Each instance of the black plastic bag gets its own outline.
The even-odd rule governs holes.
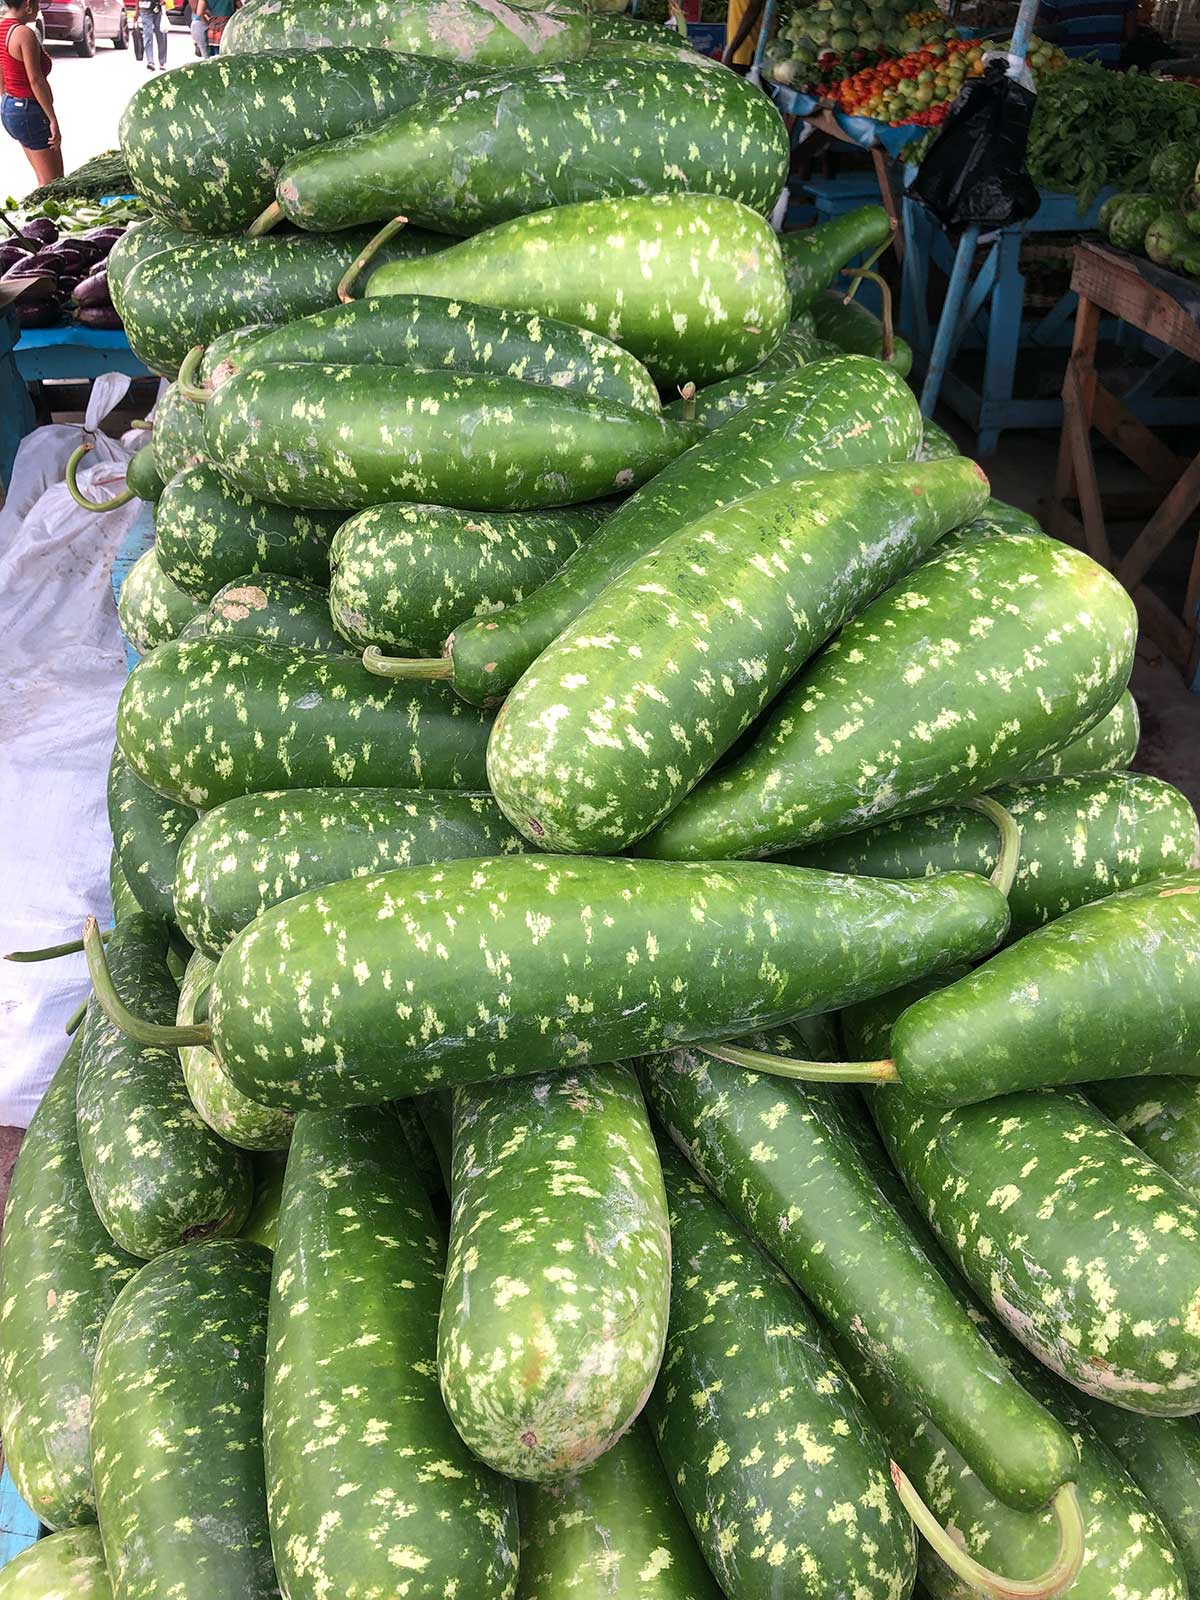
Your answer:
[[[925,205],[946,227],[955,230],[974,225],[988,230],[1021,222],[1034,215],[1039,205],[1039,193],[1026,171],[1025,160],[1030,127],[1036,97],[1033,91],[1007,75],[1007,61],[997,58],[988,63],[983,77],[969,81],[921,164],[908,193]]]

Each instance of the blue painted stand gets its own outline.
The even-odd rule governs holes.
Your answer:
[[[976,270],[972,240],[959,249],[932,215],[908,197],[902,204],[906,245],[899,324],[901,333],[913,347],[915,371],[928,375],[921,402],[924,414],[931,415],[940,392],[952,409],[976,428],[978,453],[993,453],[1003,429],[1058,427],[1063,419],[1060,399],[1018,399],[1014,394],[1014,378],[1019,347],[1065,348],[1070,343],[1076,296],[1068,291],[1051,310],[1035,318],[1026,315],[1020,260],[1021,240],[1026,233],[1083,232],[1096,229],[1100,204],[1112,190],[1106,190],[1084,216],[1079,214],[1073,196],[1043,191],[1041,208],[1027,223],[982,236],[988,252]],[[933,327],[926,306],[927,285],[934,266],[946,274],[949,284],[938,325]],[[955,354],[966,349],[984,350],[983,386],[976,388],[955,366]]]
[[[25,1504],[18,1493],[6,1465],[0,1480],[0,1568],[13,1560],[40,1537],[41,1529],[37,1517]]]
[[[27,385],[48,379],[89,380],[114,370],[135,377],[153,376],[131,350],[122,330],[89,329],[75,323],[57,328],[21,330],[13,312],[0,310],[0,480],[7,489],[19,443],[36,425],[36,413]]]

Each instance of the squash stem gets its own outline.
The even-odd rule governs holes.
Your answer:
[[[180,393],[193,402],[203,405],[210,399],[213,391],[211,385],[200,384],[195,381],[199,367],[205,353],[205,345],[198,344],[190,348],[179,368],[176,382]]]
[[[990,877],[990,882],[1007,898],[1011,893],[1019,861],[1021,842],[1020,827],[1010,812],[991,797],[979,796],[966,803],[966,808],[973,810],[989,818],[999,830],[1001,845],[996,865]]]
[[[198,1045],[211,1046],[211,1029],[206,1025],[170,1025],[151,1023],[132,1014],[118,996],[108,966],[98,924],[92,915],[85,920],[83,932],[83,946],[96,999],[108,1020],[120,1031],[138,1043],[148,1046],[165,1047],[184,1045]]]
[[[362,663],[367,671],[380,677],[416,681],[446,680],[454,676],[453,662],[447,657],[417,659],[388,657],[376,646],[368,646],[363,652]]]
[[[337,286],[337,298],[342,303],[350,303],[355,299],[353,288],[358,278],[380,249],[402,228],[407,225],[407,216],[397,216],[381,228],[368,242],[360,253],[350,265]]]
[[[679,391],[682,402],[683,419],[690,422],[695,420],[696,414],[696,387],[694,383],[688,382],[681,387]]]
[[[34,963],[51,960],[82,952],[84,948],[82,939],[40,949],[11,951],[3,959],[17,963]],[[110,938],[112,930],[104,930],[99,935],[102,944]]]
[[[859,269],[843,269],[847,275],[855,276],[856,280],[849,291],[843,297],[843,301],[848,304],[856,298],[862,279],[857,273],[866,274],[875,264],[891,245],[893,236],[889,233],[889,238],[876,248],[867,258]]]
[[[1009,1579],[992,1571],[971,1557],[938,1522],[898,1464],[891,1461],[891,1474],[898,1495],[920,1533],[943,1563],[972,1589],[992,1600],[1053,1600],[1071,1587],[1081,1568],[1084,1551],[1084,1527],[1074,1483],[1063,1485],[1056,1493],[1051,1503],[1059,1530],[1059,1549],[1053,1562],[1040,1577],[1027,1580]]]
[[[250,225],[246,231],[245,237],[252,238],[260,237],[266,234],[276,227],[283,219],[283,211],[278,201],[272,201]]]
[[[847,270],[845,275],[854,278],[860,282],[864,279],[868,279],[876,283],[880,290],[882,305],[882,323],[883,329],[880,359],[884,364],[891,364],[894,358],[895,342],[892,297],[890,288],[881,275],[865,268]],[[843,299],[848,304],[854,292],[853,288]]]
[[[877,1084],[899,1082],[899,1076],[894,1062],[890,1059],[860,1062],[831,1062],[803,1060],[723,1043],[696,1045],[697,1050],[714,1058],[771,1076],[816,1082]]]
[[[82,508],[94,513],[104,512],[122,506],[135,498],[134,490],[127,488],[112,498],[101,501],[92,501],[85,497],[77,484],[77,473],[78,467],[86,453],[92,449],[91,443],[85,442],[72,453],[68,460],[65,473],[65,482],[72,499]]]
[[[152,432],[154,425],[153,420],[143,419],[137,419],[129,424],[129,431],[145,431]]]
[[[65,1031],[68,1037],[73,1036],[79,1029],[86,1015],[88,1001],[84,1000],[72,1014],[65,1025]]]

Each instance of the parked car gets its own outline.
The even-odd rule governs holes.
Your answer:
[[[45,0],[40,9],[44,40],[70,42],[79,56],[87,57],[94,56],[97,38],[111,40],[115,49],[126,49],[129,44],[131,27],[124,0]]]

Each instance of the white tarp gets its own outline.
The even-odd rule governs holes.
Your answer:
[[[112,561],[141,506],[136,500],[112,512],[92,514],[75,505],[62,481],[67,457],[84,438],[95,440],[90,465],[80,472],[79,484],[97,499],[123,488],[125,462],[146,435],[128,435],[129,447],[96,432],[103,417],[122,399],[130,380],[114,373],[95,381],[84,428],[57,425],[37,430],[23,441],[0,522],[0,951],[48,946],[78,937],[86,913],[109,918],[108,865],[111,845],[104,794],[117,702],[125,677],[124,653],[110,581]],[[66,1047],[64,1023],[88,991],[82,955],[34,966],[0,962],[0,1124],[26,1126]]]

